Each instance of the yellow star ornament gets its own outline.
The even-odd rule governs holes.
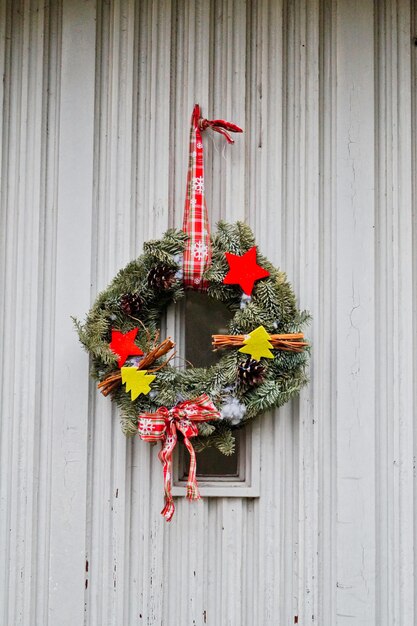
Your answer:
[[[141,393],[147,395],[151,389],[150,385],[156,377],[155,375],[148,375],[146,370],[139,370],[135,367],[121,367],[122,384],[126,384],[126,391],[131,393],[131,400],[134,401]]]
[[[260,326],[250,333],[244,341],[244,346],[238,350],[240,352],[250,354],[251,358],[255,360],[260,360],[261,357],[272,359],[275,358],[270,350],[273,347],[270,341],[270,337],[269,335],[263,326]]]

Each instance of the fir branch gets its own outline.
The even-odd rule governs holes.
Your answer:
[[[211,435],[215,430],[215,426],[213,424],[206,422],[199,422],[198,424],[198,428],[200,436],[205,437],[207,437]]]
[[[231,456],[235,451],[235,438],[230,428],[223,426],[220,430],[216,430],[216,431],[212,436],[213,445],[218,448],[221,453],[227,456]]]
[[[137,343],[144,352],[148,352],[148,332],[152,340],[160,326],[160,321],[169,304],[184,298],[184,287],[179,279],[163,292],[155,292],[148,285],[148,273],[160,262],[175,270],[179,270],[178,256],[183,252],[187,236],[183,231],[171,229],[159,240],[149,241],[144,246],[144,253],[120,270],[107,288],[98,295],[84,322],[72,318],[81,343],[91,356],[92,376],[101,381],[116,367],[117,357],[109,348],[112,328],[124,332],[143,324],[147,331],[138,333]],[[217,364],[208,368],[178,369],[169,365],[157,372],[151,393],[146,396],[141,395],[133,402],[122,385],[111,396],[120,409],[122,429],[129,436],[137,433],[137,418],[143,412],[154,412],[161,406],[171,407],[180,402],[207,392],[218,408],[231,393],[246,405],[246,421],[275,406],[279,406],[296,395],[307,381],[305,370],[308,359],[308,349],[302,353],[286,353],[274,350],[274,360],[265,360],[264,381],[251,389],[237,384],[237,369],[242,355],[236,350],[231,350],[220,358]],[[269,277],[255,284],[251,300],[241,309],[241,290],[239,286],[222,284],[228,269],[225,252],[241,255],[255,245],[254,237],[249,227],[244,223],[230,224],[221,221],[213,238],[212,263],[205,275],[209,282],[208,297],[224,302],[233,315],[229,328],[229,334],[246,334],[262,324],[269,333],[297,333],[310,319],[309,314],[298,310],[294,293],[284,272],[276,268],[258,251],[258,262],[270,272]],[[196,447],[214,445],[224,454],[232,454],[234,450],[233,427],[220,419],[217,423],[202,423],[198,425],[200,435],[196,440]],[[123,294],[137,294],[143,304],[134,317],[125,314],[121,306]]]

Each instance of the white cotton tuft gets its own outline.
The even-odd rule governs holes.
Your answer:
[[[176,279],[181,281],[183,278],[183,254],[176,254],[172,256],[174,263],[175,263],[180,266],[176,273],[175,272],[175,277]]]
[[[143,358],[143,356],[131,356],[126,360],[126,364],[127,366],[138,367],[140,363]]]
[[[225,399],[220,411],[221,418],[230,421],[232,425],[236,425],[240,423],[246,413],[246,406],[242,403],[234,396],[230,396]]]
[[[173,260],[176,264],[181,265],[183,264],[183,254],[176,254],[174,255],[173,256]]]
[[[243,293],[241,297],[240,308],[242,310],[244,310],[251,301],[251,296],[244,293]]]

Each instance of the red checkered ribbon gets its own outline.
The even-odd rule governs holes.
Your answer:
[[[151,442],[161,440],[162,446],[158,456],[163,465],[165,500],[165,506],[161,512],[167,521],[171,520],[175,510],[172,494],[172,454],[177,442],[177,430],[183,435],[184,443],[190,454],[190,464],[187,485],[187,499],[196,500],[200,498],[196,476],[196,461],[195,452],[189,439],[198,435],[198,428],[194,422],[214,420],[220,418],[220,414],[208,396],[204,394],[194,399],[182,402],[171,409],[162,406],[156,413],[144,413],[139,416],[138,425],[138,433],[143,440]]]
[[[208,216],[204,193],[204,171],[203,146],[201,133],[208,128],[220,133],[224,136],[229,143],[235,143],[228,132],[242,132],[241,128],[234,124],[223,120],[208,120],[200,117],[200,107],[196,104],[193,111],[191,122],[189,154],[189,164],[187,178],[187,186],[184,212],[183,229],[189,236],[184,252],[184,286],[198,291],[206,291],[208,286],[207,281],[203,279],[203,273],[210,264],[211,258],[211,247]]]

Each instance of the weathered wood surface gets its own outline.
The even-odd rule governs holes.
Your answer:
[[[7,625],[230,625],[409,626],[415,622],[415,415],[416,263],[415,168],[416,86],[415,7],[411,0],[181,1],[176,0],[0,1],[1,196],[0,229],[1,350],[0,623]],[[261,419],[261,498],[213,498],[193,505],[180,501],[171,526],[160,517],[162,479],[156,451],[140,440],[126,441],[120,431],[116,413],[88,380],[88,360],[77,342],[69,315],[83,316],[95,296],[122,265],[141,251],[143,242],[181,223],[187,162],[189,116],[196,100],[208,117],[223,116],[246,128],[231,149],[218,137],[206,137],[208,203],[212,221],[247,219],[265,255],[287,272],[303,308],[310,308],[314,320],[307,334],[312,342],[311,382],[298,401]]]

